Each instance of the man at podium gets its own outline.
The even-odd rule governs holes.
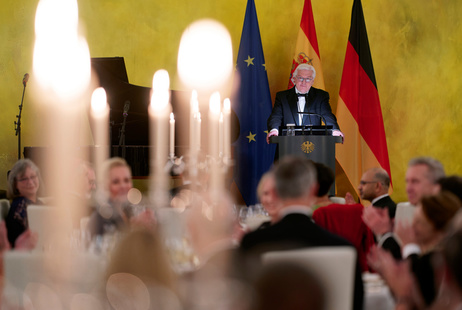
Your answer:
[[[332,136],[341,136],[343,140],[343,134],[340,130],[335,116],[332,112],[329,102],[329,95],[326,91],[312,87],[316,73],[315,68],[307,64],[300,64],[295,70],[293,74],[292,81],[295,85],[295,87],[277,93],[274,106],[271,114],[267,122],[268,129],[267,140],[269,144],[269,137],[279,135],[279,126],[290,124],[295,124],[296,126],[319,125],[324,121],[325,125],[332,126]]]

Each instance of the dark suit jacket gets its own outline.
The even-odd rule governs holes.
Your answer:
[[[295,213],[287,215],[278,222],[266,228],[257,230],[246,234],[243,238],[240,247],[241,254],[245,257],[250,258],[260,257],[263,252],[285,250],[312,247],[325,246],[354,246],[344,239],[325,230],[314,223],[311,218],[303,214]],[[353,309],[357,310],[363,308],[363,286],[359,264],[357,259],[355,274],[354,301],[354,305]]]
[[[279,129],[279,126],[284,126],[291,123],[299,125],[298,102],[298,97],[295,91],[295,87],[288,90],[277,92],[273,110],[267,122],[268,131],[275,129]],[[329,102],[329,95],[326,91],[312,87],[311,87],[308,93],[307,101],[303,112],[307,112],[319,114],[323,116],[327,125],[332,125],[334,129],[339,129],[335,115],[332,112]],[[321,119],[314,115],[304,115],[303,121],[303,125],[321,125]]]
[[[383,208],[388,207],[389,213],[390,218],[392,219],[395,217],[396,209],[396,203],[392,200],[390,196],[388,196],[388,195],[384,197],[375,202],[374,202],[373,206],[376,207]]]
[[[402,259],[401,251],[401,247],[397,240],[393,234],[386,234],[388,235],[381,237],[385,239],[384,240],[380,240],[381,242],[381,247],[391,253],[394,258],[398,260]]]

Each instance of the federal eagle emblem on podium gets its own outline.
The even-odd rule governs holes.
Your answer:
[[[315,150],[315,145],[311,142],[310,141],[306,141],[301,144],[301,150],[305,153],[310,153]]]

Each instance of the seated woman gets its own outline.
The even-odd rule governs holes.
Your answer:
[[[447,235],[447,228],[457,212],[462,208],[461,203],[457,197],[446,190],[436,195],[424,197],[416,207],[412,225],[408,228],[399,226],[397,232],[403,244],[403,249],[413,243],[418,247],[419,251],[408,256],[402,255],[408,258],[402,262],[395,261],[389,255],[375,248],[368,257],[369,264],[381,274],[396,297],[401,309],[425,308],[430,306],[434,301],[441,284],[436,275],[432,262],[441,248],[441,243]]]
[[[133,214],[132,207],[128,200],[127,195],[129,191],[133,187],[132,180],[131,168],[124,159],[117,157],[109,159],[104,163],[101,176],[101,183],[103,187],[101,191],[97,209],[91,216],[89,224],[90,232],[92,236],[97,235],[102,235],[108,232],[114,232],[125,228]]]
[[[8,214],[5,221],[8,234],[8,240],[12,247],[14,247],[17,238],[28,229],[27,207],[32,204],[42,204],[37,195],[40,185],[40,173],[38,168],[30,159],[22,159],[17,161],[11,170],[8,176],[8,183],[7,194],[8,198],[12,200]]]

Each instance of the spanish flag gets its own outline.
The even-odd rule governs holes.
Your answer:
[[[343,170],[352,187],[356,190],[358,184],[364,171],[373,167],[383,167],[391,177],[386,138],[379,98],[366,29],[361,0],[354,0],[349,37],[342,76],[336,115],[345,137],[345,144],[337,146],[336,155],[337,161]],[[338,184],[339,191],[342,186]]]
[[[312,9],[311,0],[305,0],[296,46],[293,62],[290,75],[288,89],[292,88],[294,85],[291,80],[292,79],[292,75],[297,66],[302,63],[306,63],[312,65],[316,71],[316,77],[313,86],[320,89],[325,89],[322,67],[316,33]]]

